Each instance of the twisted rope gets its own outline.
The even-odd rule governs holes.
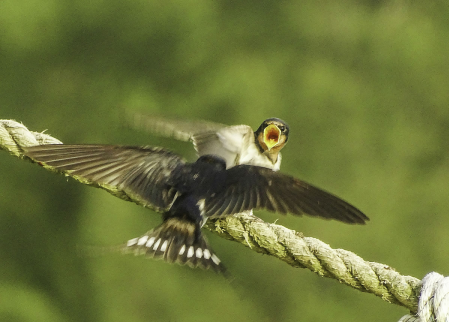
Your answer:
[[[418,307],[418,313],[415,315],[406,315],[399,320],[399,322],[449,322],[449,277],[445,277],[435,272],[428,273],[422,281],[422,287]]]
[[[209,220],[205,226],[210,230],[223,238],[241,243],[257,252],[274,256],[294,267],[307,268],[321,276],[333,278],[360,291],[372,293],[388,302],[406,307],[412,314],[403,317],[400,321],[411,321],[417,314],[422,319],[413,321],[449,321],[449,283],[447,278],[425,278],[422,282],[414,277],[401,275],[388,265],[366,261],[352,252],[341,249],[333,249],[328,245],[317,239],[308,237],[279,225],[267,223],[250,213],[243,213],[214,220]],[[61,144],[59,140],[42,133],[29,131],[24,125],[11,120],[0,120],[0,148],[19,158],[24,158],[21,147],[43,144]],[[121,192],[115,187],[104,187],[100,187],[119,197]],[[437,289],[442,290],[437,297],[434,292],[428,289]],[[434,312],[439,314],[431,313],[430,316],[435,316],[433,320],[422,312]],[[50,166],[45,168],[53,170]],[[137,203],[140,201],[132,200]]]
[[[207,228],[224,238],[240,242],[257,252],[274,256],[294,267],[306,268],[321,276],[333,278],[347,285],[364,292],[368,292],[376,295],[388,302],[406,307],[412,312],[416,312],[421,283],[418,279],[408,276],[403,276],[387,265],[366,261],[352,252],[341,249],[333,249],[328,245],[315,238],[302,236],[302,234],[286,228],[280,225],[270,224],[250,214],[241,213],[236,216],[230,216],[206,223]]]
[[[24,125],[17,122],[13,120],[0,120],[0,149],[3,149],[7,151],[11,154],[20,158],[23,158],[23,152],[21,147],[25,147],[37,145],[50,144],[62,144],[62,142],[46,134],[38,132],[33,132],[28,130]]]

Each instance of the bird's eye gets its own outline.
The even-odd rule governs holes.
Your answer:
[[[285,130],[285,126],[279,126],[279,128],[283,133]]]

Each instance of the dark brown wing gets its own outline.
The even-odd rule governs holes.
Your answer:
[[[139,201],[145,205],[159,211],[164,211],[168,209],[172,202],[176,192],[167,185],[174,170],[185,163],[181,157],[167,150],[155,147],[140,147],[105,145],[71,145],[55,144],[53,145],[42,145],[25,148],[25,155],[39,162],[52,167],[71,176],[86,179],[88,183],[100,186],[107,186],[125,192],[130,199]]]
[[[218,216],[236,213],[251,209],[265,209],[275,212],[301,215],[305,214],[328,219],[334,219],[348,223],[364,224],[369,218],[358,209],[339,198],[329,193],[298,179],[261,167],[240,165],[227,170],[225,189],[206,199],[205,211],[208,216]]]

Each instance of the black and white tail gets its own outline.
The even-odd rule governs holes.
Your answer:
[[[201,234],[200,227],[198,227],[192,222],[184,219],[171,217],[167,219],[159,226],[140,237],[129,240],[124,248],[125,252],[132,252],[137,255],[145,254],[152,257],[165,260],[170,263],[176,262],[182,265],[186,264],[191,267],[200,267],[204,269],[211,268],[217,272],[225,273],[226,269],[222,264],[220,260],[209,246],[203,235]]]

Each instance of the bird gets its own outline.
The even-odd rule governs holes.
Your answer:
[[[123,193],[122,198],[136,201],[144,206],[161,213],[163,218],[162,224],[140,237],[129,240],[125,246],[137,254],[141,253],[173,263],[186,264],[192,267],[210,268],[217,272],[225,273],[226,269],[201,232],[201,228],[208,218],[216,218],[254,209],[263,209],[284,214],[301,215],[305,214],[326,219],[332,219],[351,224],[364,224],[369,218],[357,208],[337,197],[327,192],[296,178],[265,167],[250,165],[238,165],[228,168],[225,158],[214,155],[202,155],[194,162],[188,162],[181,156],[165,148],[146,146],[93,145],[77,145],[51,144],[24,148],[25,155],[44,167],[49,166],[56,170],[95,186],[114,188],[118,193]]]
[[[243,164],[261,166],[279,172],[282,158],[280,151],[287,143],[290,132],[289,126],[284,120],[274,117],[265,119],[255,131],[248,125],[236,125],[232,126],[203,120],[179,120],[133,112],[125,114],[124,121],[132,128],[143,129],[151,133],[184,141],[191,141],[199,157],[210,154],[222,157],[226,163],[226,169],[238,165]],[[243,215],[254,217],[252,209],[234,215]],[[129,244],[132,250],[134,243],[137,239],[133,239]],[[141,240],[146,239],[143,235]]]
[[[149,132],[164,136],[171,137],[184,141],[192,141],[199,157],[200,156],[210,154],[216,155],[225,159],[227,168],[240,164],[246,164],[266,167],[277,171],[280,169],[281,161],[281,155],[280,151],[287,143],[290,130],[288,124],[284,121],[275,117],[264,120],[255,132],[249,125],[239,125],[229,126],[222,124],[201,120],[197,121],[173,120],[155,116],[150,116],[139,113],[134,114],[125,116],[129,125],[135,128],[143,128]]]

